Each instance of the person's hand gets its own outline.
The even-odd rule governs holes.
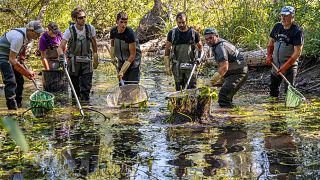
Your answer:
[[[166,74],[170,76],[171,74],[172,76],[172,73],[170,67],[170,61],[169,56],[164,56],[163,60],[164,59],[165,70]]]
[[[210,81],[211,81],[211,84],[214,85],[219,81],[222,77],[219,72],[215,72]]]
[[[59,57],[59,62],[63,64],[64,67],[67,63],[65,57],[65,55],[64,54],[60,54]]]
[[[295,59],[291,57],[279,68],[279,70],[277,72],[278,74],[282,73],[283,75],[292,65],[293,63],[294,65]]]
[[[93,68],[96,69],[98,68],[99,63],[98,59],[98,55],[99,54],[95,53],[93,55]]]
[[[198,58],[196,59],[196,63],[197,65],[201,64],[202,59]]]

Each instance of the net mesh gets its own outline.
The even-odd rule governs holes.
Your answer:
[[[288,88],[286,96],[285,103],[286,107],[296,107],[300,106],[305,99],[303,95],[293,87],[289,85]]]
[[[42,117],[46,115],[48,111],[52,110],[54,107],[54,95],[48,92],[44,91],[35,91],[30,97],[30,102],[31,110],[35,117]]]
[[[110,107],[117,107],[133,105],[143,102],[147,101],[148,99],[148,95],[146,90],[143,86],[136,84],[128,84],[126,85],[118,87],[115,87],[112,91],[108,93],[107,98],[107,105]]]

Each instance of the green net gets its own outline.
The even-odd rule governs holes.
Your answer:
[[[286,107],[296,107],[300,106],[305,99],[305,97],[297,90],[293,87],[289,85],[288,88],[286,96],[285,103]]]
[[[48,111],[52,110],[54,107],[54,95],[48,92],[44,91],[35,91],[30,97],[30,104],[32,113],[37,117],[42,117],[46,115]]]

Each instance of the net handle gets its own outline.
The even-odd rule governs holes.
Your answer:
[[[293,86],[291,84],[284,75],[280,72],[278,72],[281,77],[285,80],[288,85]],[[273,69],[274,67],[277,72],[279,70],[275,65],[272,61],[271,64],[273,67]]]

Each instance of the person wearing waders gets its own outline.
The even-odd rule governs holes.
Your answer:
[[[298,59],[300,56],[303,48],[304,40],[303,33],[301,29],[298,25],[294,23],[295,9],[291,6],[286,6],[282,8],[280,13],[281,17],[281,22],[276,23],[273,28],[270,34],[270,38],[267,49],[267,53],[266,64],[271,65],[272,62],[278,69],[278,71],[273,67],[271,71],[270,97],[278,98],[280,90],[279,89],[282,82],[282,78],[278,73],[282,73],[288,80],[293,85],[296,75],[297,75]],[[288,88],[288,84],[286,82],[285,87],[285,94]]]
[[[166,74],[170,76],[173,72],[175,83],[176,92],[177,91],[184,89],[191,73],[193,67],[195,63],[200,64],[201,58],[203,51],[203,46],[200,40],[200,36],[198,32],[197,32],[192,28],[187,26],[187,17],[185,13],[181,12],[176,15],[176,20],[177,26],[168,32],[166,43],[164,61]],[[196,83],[197,79],[196,74],[194,73],[188,86],[187,89],[191,89],[196,87]]]
[[[236,93],[244,83],[246,81],[248,74],[248,68],[243,56],[235,46],[229,42],[219,37],[218,31],[214,28],[210,27],[205,29],[204,32],[205,40],[209,47],[212,47],[212,51],[214,55],[216,61],[218,65],[218,71],[214,73],[214,74],[211,78],[211,85],[215,85],[218,81],[223,80],[222,86],[219,92],[218,97],[218,102],[220,107],[229,108],[233,108],[233,98]]]
[[[41,53],[41,60],[45,70],[55,70],[59,69],[60,65],[59,61],[59,57],[57,49],[59,46],[61,42],[62,38],[62,34],[58,27],[56,23],[52,22],[50,22],[47,27],[49,29],[45,32],[44,32],[40,38],[39,43],[39,50]]]
[[[77,95],[82,102],[88,103],[90,99],[90,91],[92,87],[93,69],[97,68],[99,63],[98,60],[97,48],[96,37],[96,32],[95,27],[91,25],[86,23],[86,15],[84,10],[80,8],[77,8],[72,11],[71,16],[75,24],[71,24],[68,29],[64,32],[60,46],[58,48],[59,57],[60,61],[64,61],[65,57],[63,50],[67,45],[66,57],[68,61],[68,72]]]
[[[127,25],[128,21],[128,16],[126,12],[121,12],[117,14],[116,21],[116,26],[112,28],[110,32],[111,44],[110,53],[113,65],[117,63],[118,76],[119,80],[123,80],[125,84],[138,84],[140,79],[140,73],[141,53],[140,46],[137,38],[134,31]],[[117,62],[116,58],[118,60],[118,64]]]
[[[27,77],[29,80],[34,79],[35,74],[24,66],[24,62],[26,53],[26,47],[30,42],[39,38],[41,34],[44,30],[41,25],[40,21],[30,21],[25,28],[16,28],[9,31],[3,35],[0,39],[0,66],[3,82],[5,85],[4,89],[6,100],[6,105],[9,110],[15,110],[22,106],[22,97],[24,81],[23,76]]]

